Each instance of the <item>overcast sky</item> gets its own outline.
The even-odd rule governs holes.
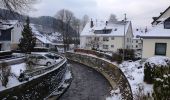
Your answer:
[[[170,6],[170,0],[41,0],[40,2],[34,5],[35,11],[30,12],[30,15],[33,16],[37,17],[40,16],[54,16],[58,10],[59,11],[61,9],[68,9],[73,12],[76,17],[81,18],[82,18],[82,16],[86,14],[91,18],[101,20],[106,20],[110,17],[109,16],[111,13],[116,15],[119,20],[122,20],[125,12],[127,15],[128,20],[131,20],[133,24],[134,27],[137,27],[142,26],[140,27],[150,26],[151,21],[153,16],[159,16],[160,14],[160,12],[162,12],[167,8]]]

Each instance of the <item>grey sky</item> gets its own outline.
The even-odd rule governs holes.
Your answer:
[[[50,16],[54,16],[58,10],[59,11],[61,9],[68,9],[72,11],[75,15],[76,17],[81,18],[82,18],[83,15],[86,14],[91,18],[95,19],[104,20],[108,19],[110,14],[112,13],[116,15],[119,20],[123,19],[124,15],[124,13],[127,13],[128,20],[131,20],[134,26],[136,27],[143,26],[141,27],[150,26],[151,21],[153,16],[157,16],[162,12],[169,6],[170,6],[170,0],[41,0],[41,2],[33,6],[36,8],[36,11],[34,11],[30,12],[30,15],[33,16],[43,16],[47,15]]]

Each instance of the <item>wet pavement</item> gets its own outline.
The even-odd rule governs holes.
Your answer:
[[[105,100],[108,95],[109,97],[109,91],[111,88],[109,83],[108,82],[101,74],[94,70],[86,66],[72,62],[70,62],[70,65],[72,69],[73,76],[73,80],[69,88],[68,89],[62,96],[59,100]]]

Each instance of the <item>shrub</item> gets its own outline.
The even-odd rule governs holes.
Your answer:
[[[153,83],[154,88],[153,89],[154,91],[153,96],[155,100],[169,100],[170,96],[170,59],[166,57],[152,57],[148,59],[147,59],[144,65],[144,81],[148,83]]]
[[[166,57],[152,57],[148,59],[147,59],[145,63],[144,64],[144,81],[150,84],[152,84],[155,78],[157,78],[161,76],[163,76],[163,74],[168,73],[168,70],[170,65],[169,61],[170,63],[170,59],[169,59]]]
[[[124,50],[125,54],[124,56],[125,60],[135,60],[135,51],[132,49],[124,49],[125,51]],[[123,49],[118,49],[118,54],[122,56],[123,58]]]
[[[121,63],[123,59],[122,60],[122,56],[116,53],[113,53],[112,56],[112,61],[116,61],[119,65]]]

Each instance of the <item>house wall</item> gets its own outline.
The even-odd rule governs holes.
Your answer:
[[[166,56],[170,57],[170,39],[143,39],[143,45],[142,58],[148,58],[154,56],[155,56],[155,43],[167,43]]]
[[[11,42],[9,41],[2,41],[1,44],[1,51],[11,50]]]
[[[102,38],[102,42],[101,40],[102,44],[100,45],[102,45],[100,49],[104,51],[113,51],[114,52],[121,48],[123,48],[123,37],[114,37],[114,40],[111,39],[111,35],[109,38],[109,41],[103,41],[103,36]],[[108,45],[109,48],[108,49],[104,49],[103,46],[104,45]],[[114,45],[114,47],[111,47],[111,45]]]
[[[140,50],[138,49],[142,50],[142,40],[140,39],[133,39],[132,45],[132,49],[137,50],[137,49]],[[136,46],[137,46],[137,47],[136,48]]]
[[[125,44],[125,48],[128,49],[132,49],[132,44],[133,36],[133,32],[131,22],[130,24],[127,31],[126,35],[125,39],[126,37],[125,41],[126,40]]]
[[[105,36],[104,37],[108,37],[109,39],[109,41],[103,41],[103,37],[103,36],[98,36],[99,40],[98,42],[99,44],[99,49],[105,51],[115,51],[113,52],[117,51],[117,49],[123,48],[123,37],[113,36]],[[83,48],[87,49],[91,49],[91,47],[92,46],[88,45],[87,44],[91,43],[89,42],[94,40],[94,36],[92,37],[91,36],[82,36],[84,37],[80,37],[80,47]],[[103,46],[104,45],[108,45],[108,49],[104,49]],[[112,38],[112,37],[114,37],[113,41]],[[113,45],[113,47],[110,46]],[[91,39],[89,38],[90,37],[91,37]]]
[[[15,24],[13,29],[11,31],[11,43],[17,43],[18,44],[21,37],[22,37],[22,33],[23,27],[22,23],[19,23],[19,22]]]

